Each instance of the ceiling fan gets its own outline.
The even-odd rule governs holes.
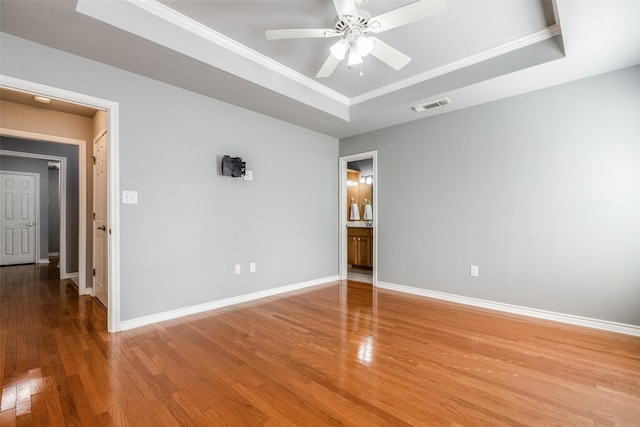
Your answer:
[[[362,58],[370,54],[396,70],[400,70],[412,59],[369,33],[379,33],[429,17],[442,12],[446,9],[446,0],[420,0],[371,18],[370,13],[361,8],[369,0],[332,0],[338,15],[334,29],[288,29],[266,30],[265,35],[268,40],[273,40],[299,38],[316,38],[339,37],[338,41],[330,47],[330,54],[317,74],[317,78],[329,77],[340,62],[348,55],[347,65],[349,69],[356,65],[364,63]]]

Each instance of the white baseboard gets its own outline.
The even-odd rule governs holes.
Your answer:
[[[339,275],[328,277],[290,285],[269,289],[262,291],[214,301],[202,304],[169,311],[120,322],[120,331],[128,330],[160,322],[190,315],[233,305],[251,301],[293,291],[320,285],[339,280]]]
[[[635,336],[640,336],[640,326],[626,324],[560,313],[513,305],[468,297],[434,291],[377,281],[377,287],[390,290],[437,299],[478,307],[521,315],[548,320],[625,334]]]
[[[48,255],[49,257],[58,256],[59,256],[59,252],[49,252]]]
[[[48,258],[44,259],[40,259],[38,262],[38,264],[49,264],[50,262]]]
[[[61,273],[60,278],[60,279],[64,280],[65,279],[70,279],[78,288],[79,282],[79,274],[78,272],[74,272],[72,273]]]

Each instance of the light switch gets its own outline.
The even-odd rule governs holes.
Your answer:
[[[252,263],[251,262],[249,266],[250,270],[250,273],[255,273],[256,271],[256,264],[257,263],[253,262]]]
[[[253,171],[249,170],[247,170],[245,171],[244,180],[248,181],[252,181],[253,179]]]
[[[122,203],[125,204],[137,204],[138,202],[138,195],[137,191],[131,191],[123,190],[122,193]]]

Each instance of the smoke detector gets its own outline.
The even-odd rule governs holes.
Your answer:
[[[429,109],[446,105],[451,104],[452,102],[448,97],[445,97],[438,99],[425,104],[423,104],[412,106],[412,109],[417,112],[421,112],[426,110]]]

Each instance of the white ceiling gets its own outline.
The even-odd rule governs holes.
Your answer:
[[[413,58],[406,67],[397,72],[370,55],[364,58],[361,77],[359,68],[349,71],[342,62],[330,78],[314,78],[335,39],[266,40],[264,30],[287,28],[333,28],[337,15],[332,2],[317,0],[285,1],[147,0],[11,1],[1,0],[0,29],[4,32],[131,71],[337,137],[343,137],[458,109],[640,63],[640,0],[611,1],[549,0],[448,0],[445,12],[408,25],[377,34],[378,38]],[[374,16],[410,3],[404,0],[386,1],[370,0],[364,7]],[[409,107],[442,97],[453,99],[451,104],[417,114]]]

